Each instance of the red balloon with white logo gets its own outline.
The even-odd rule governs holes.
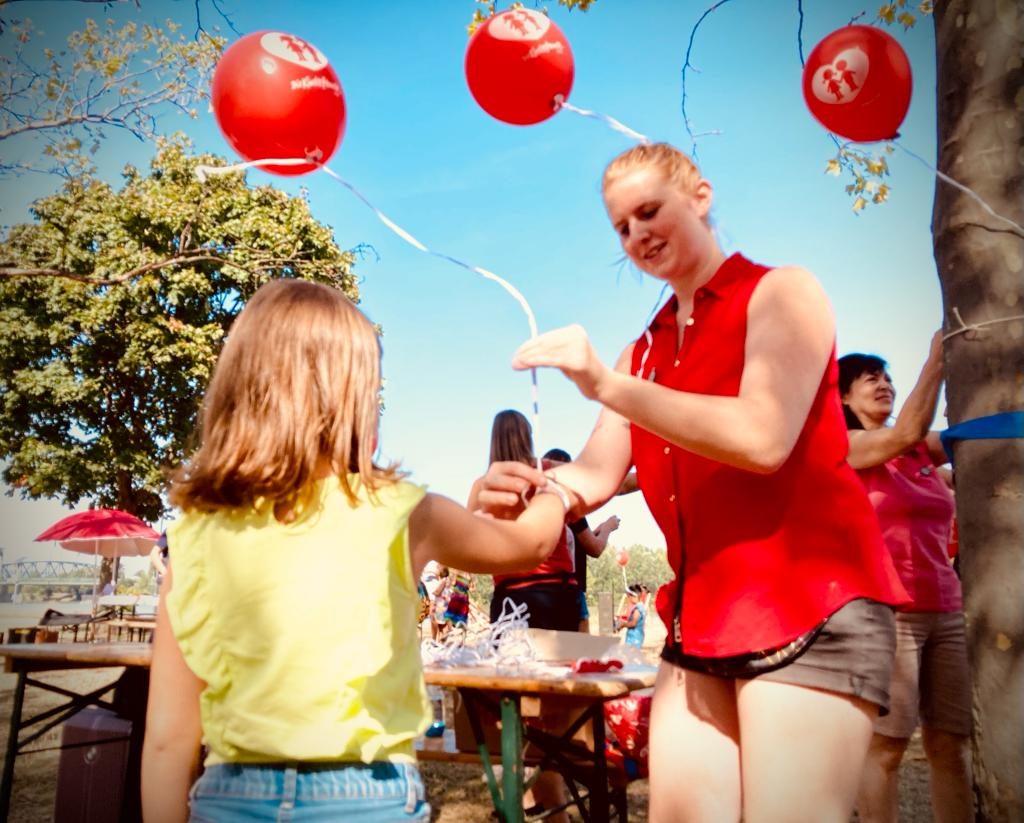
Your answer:
[[[276,174],[292,176],[307,173],[328,160],[340,144],[345,129],[346,109],[340,81],[324,55],[315,46],[294,35],[273,31],[264,31],[245,35],[227,49],[218,62],[212,80],[211,101],[216,120],[227,141],[237,153],[247,160],[293,158],[314,161],[297,165],[273,165],[260,167]]]
[[[852,25],[837,30],[828,35],[813,49],[806,62],[803,73],[803,90],[805,101],[813,116],[828,130],[851,141],[866,142],[894,139],[909,107],[912,89],[912,75],[909,61],[902,47],[892,36],[874,26]]]
[[[517,8],[492,16],[479,27],[470,40],[465,57],[465,72],[471,95],[487,113],[499,120],[514,125],[530,125],[546,120],[557,111],[556,97],[568,98],[574,78],[574,60],[569,44],[561,30],[545,15],[529,9]]]

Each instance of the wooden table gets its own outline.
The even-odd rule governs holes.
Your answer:
[[[132,720],[129,764],[125,790],[125,821],[141,820],[139,772],[152,647],[145,643],[42,643],[0,645],[0,654],[4,659],[4,671],[17,674],[0,788],[0,821],[8,820],[16,757],[25,747],[87,706],[101,706]],[[78,693],[35,679],[30,675],[50,671],[125,667],[125,672],[117,681],[88,693]],[[66,697],[66,702],[28,718],[22,718],[25,690],[29,685]],[[35,726],[39,726],[24,736],[21,732]],[[111,691],[115,693],[110,701],[104,698]]]
[[[653,686],[656,671],[653,667],[637,671],[578,675],[515,673],[490,667],[428,668],[423,672],[428,685],[455,688],[462,695],[476,744],[476,754],[483,765],[494,805],[500,820],[510,823],[523,822],[524,766],[524,743],[532,744],[541,754],[535,761],[539,770],[555,770],[563,776],[572,798],[568,805],[576,807],[585,821],[607,821],[611,819],[612,802],[605,752],[604,702]],[[541,707],[556,704],[563,715],[570,718],[568,726],[556,734],[523,722],[522,703],[524,697],[541,697]],[[495,777],[484,728],[488,716],[501,721],[500,743],[502,766],[501,787]],[[421,748],[421,755],[428,759],[463,760],[465,753],[430,741]],[[623,786],[615,804],[620,820],[626,820],[625,794]],[[585,746],[572,738],[589,724],[591,746]]]
[[[524,742],[529,742],[542,753],[537,765],[562,773],[584,820],[602,821],[611,819],[607,767],[604,755],[604,702],[653,685],[656,670],[567,676],[518,674],[489,667],[445,668],[427,667],[423,672],[426,684],[457,689],[464,699],[477,747],[477,755],[483,764],[496,811],[505,823],[523,822],[524,764]],[[138,802],[138,781],[152,645],[146,643],[49,643],[0,645],[5,671],[17,674],[0,789],[0,821],[7,821],[17,753],[89,704],[106,707],[132,719],[132,760],[129,764],[128,786],[133,804]],[[125,667],[125,672],[117,682],[83,695],[34,679],[30,674],[84,668],[110,668]],[[536,696],[554,698],[575,709],[576,718],[562,734],[553,734],[523,723],[522,699]],[[66,703],[23,720],[24,692],[29,685],[62,695]],[[501,755],[503,770],[499,788],[483,730],[488,715],[501,719]],[[571,739],[575,733],[590,723],[594,751],[589,751]],[[424,753],[434,759],[458,759],[458,753],[436,748]],[[21,732],[41,723],[23,738]],[[113,702],[103,697],[114,690]]]

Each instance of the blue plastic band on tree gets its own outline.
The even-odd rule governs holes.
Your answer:
[[[1024,439],[1024,410],[1016,410],[987,416],[961,422],[940,433],[940,440],[951,463],[953,459],[952,449],[953,441],[960,440],[987,439]]]

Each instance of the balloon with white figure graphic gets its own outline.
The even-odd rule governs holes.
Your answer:
[[[837,30],[825,37],[810,53],[803,71],[803,94],[810,112],[829,131],[855,142],[870,142],[895,138],[909,107],[912,89],[912,75],[909,61],[902,47],[892,36],[874,26],[850,25]]]
[[[265,170],[282,175],[299,175],[313,170],[328,160],[340,145],[346,122],[345,103],[339,79],[325,56],[313,45],[298,36],[274,31],[261,31],[244,36],[228,47],[218,62],[212,80],[211,103],[218,124],[231,147],[246,160],[297,159],[311,161],[299,164],[262,166]]]
[[[538,123],[551,117],[558,109],[557,99],[567,100],[574,78],[574,61],[567,39],[555,23],[545,15],[529,9],[515,8],[490,17],[478,29],[470,40],[465,57],[465,70],[468,86],[475,101],[489,114],[499,120],[514,125],[528,125]]]

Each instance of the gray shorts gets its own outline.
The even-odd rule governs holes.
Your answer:
[[[808,687],[856,697],[878,705],[882,716],[889,714],[890,690],[896,644],[896,623],[893,610],[890,606],[866,599],[856,599],[842,607],[831,616],[816,638],[798,658],[778,669],[756,676],[760,679]]]
[[[897,641],[891,689],[891,714],[877,721],[875,732],[889,737],[910,738],[920,720],[924,726],[953,734],[967,736],[972,728],[971,686],[966,641],[965,619],[962,613],[896,612]]]

